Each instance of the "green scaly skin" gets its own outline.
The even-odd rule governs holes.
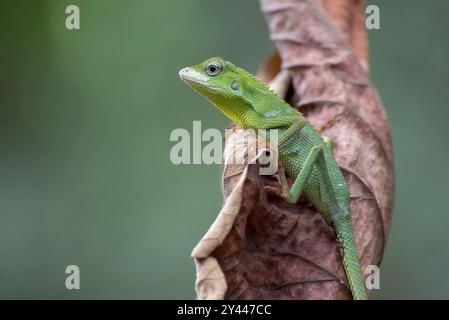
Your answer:
[[[275,128],[279,130],[279,158],[285,170],[295,180],[289,191],[288,186],[282,185],[285,200],[292,203],[296,203],[302,193],[317,208],[334,229],[351,291],[354,299],[363,300],[367,298],[364,281],[357,252],[350,213],[350,198],[349,191],[342,174],[334,158],[330,141],[322,138],[319,134],[301,113],[289,105],[278,95],[248,72],[221,58],[212,58],[192,67],[182,69],[179,73],[182,80],[211,102],[229,118],[244,128],[253,129],[271,129]]]

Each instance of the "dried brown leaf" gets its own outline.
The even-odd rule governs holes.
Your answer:
[[[353,49],[356,55],[359,59],[363,67],[368,71],[369,63],[368,37],[365,25],[365,2],[362,0],[313,0],[327,15],[334,24],[342,31],[344,36],[349,44]]]
[[[351,210],[362,267],[379,264],[383,253],[392,215],[394,180],[392,149],[385,112],[375,89],[345,36],[313,2],[305,0],[261,0],[262,9],[266,16],[272,38],[275,42],[284,68],[290,71],[294,92],[289,103],[301,110],[322,134],[333,139],[335,156],[342,170],[351,192]],[[224,168],[223,178],[224,206],[214,223],[193,252],[197,266],[197,292],[200,299],[220,298],[239,299],[349,299],[351,296],[346,284],[346,278],[332,228],[326,224],[320,213],[303,201],[296,205],[288,205],[275,195],[265,193],[264,185],[279,186],[274,177],[259,176],[258,165],[232,165],[227,163]],[[275,56],[262,70],[266,81],[272,79],[277,62]],[[236,143],[227,143],[225,157],[236,152],[239,147]],[[243,139],[245,134],[237,130],[231,134]]]

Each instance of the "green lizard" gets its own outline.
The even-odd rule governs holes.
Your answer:
[[[349,191],[342,174],[334,158],[331,141],[321,136],[300,112],[293,108],[277,94],[251,74],[244,70],[221,58],[212,58],[192,67],[182,69],[179,73],[181,79],[211,102],[229,118],[244,128],[253,129],[278,129],[279,137],[279,159],[286,172],[293,178],[294,182],[289,190],[285,178],[281,178],[281,188],[284,199],[290,203],[297,203],[302,193],[322,213],[327,222],[331,224],[336,232],[336,236],[351,291],[354,299],[363,300],[367,298],[366,292],[355,241],[350,213],[350,198]]]

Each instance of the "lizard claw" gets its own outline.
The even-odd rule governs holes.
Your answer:
[[[292,200],[287,196],[289,195],[284,194],[279,188],[271,186],[264,186],[264,188],[266,192],[278,197],[288,204],[295,204],[296,202]]]
[[[268,193],[269,193],[285,200],[285,196],[282,193],[279,188],[271,186],[264,186],[264,190]]]

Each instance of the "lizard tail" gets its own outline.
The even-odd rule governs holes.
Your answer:
[[[339,215],[332,221],[336,232],[337,241],[340,249],[340,253],[342,257],[344,267],[348,281],[354,300],[367,300],[367,295],[365,287],[365,282],[362,273],[358,254],[354,237],[353,228],[350,213],[344,213]]]

